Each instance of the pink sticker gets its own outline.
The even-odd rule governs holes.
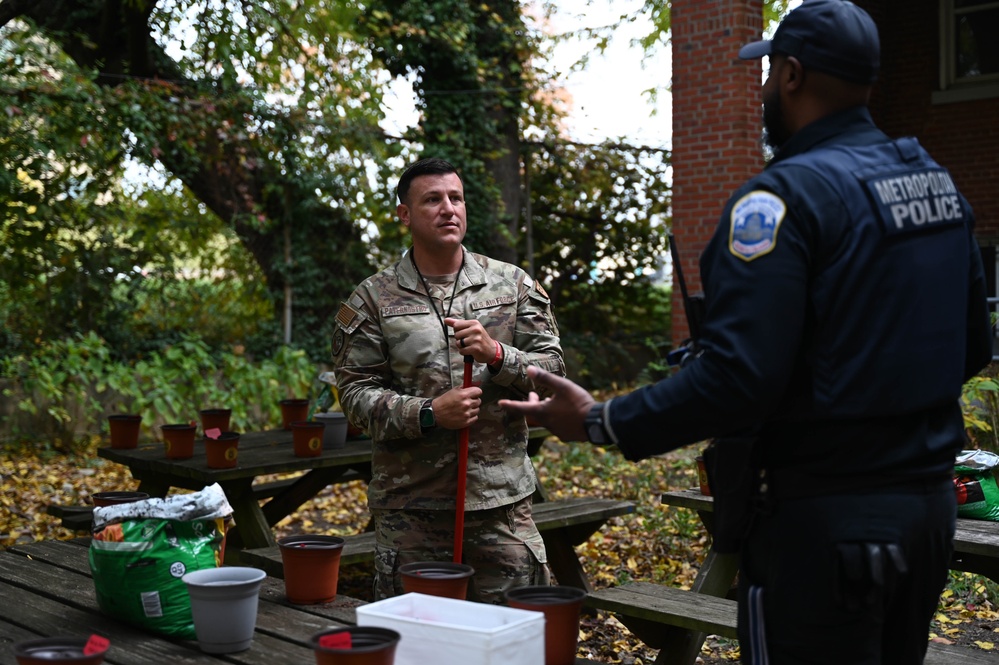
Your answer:
[[[205,437],[212,439],[216,439],[220,436],[221,432],[221,428],[212,428],[205,431]]]
[[[91,634],[84,648],[83,655],[92,655],[105,652],[108,648],[110,643],[108,639],[102,636],[95,634]]]
[[[352,648],[351,634],[347,631],[323,635],[319,640],[319,645],[327,648],[348,649]]]

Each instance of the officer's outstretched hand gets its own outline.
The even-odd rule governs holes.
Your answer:
[[[510,413],[531,417],[563,441],[588,441],[583,422],[589,410],[595,401],[586,390],[569,380],[536,367],[532,366],[527,369],[528,376],[537,386],[549,389],[553,396],[541,400],[536,392],[531,392],[526,401],[500,400],[498,405]]]

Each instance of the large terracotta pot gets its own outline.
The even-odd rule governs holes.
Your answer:
[[[141,423],[141,416],[136,414],[116,414],[108,416],[110,437],[110,447],[116,449],[130,449],[137,447]]]
[[[354,626],[326,630],[311,636],[310,642],[314,650],[317,665],[393,665],[396,648],[401,636],[397,631],[381,627],[367,626]]]
[[[309,401],[306,399],[284,399],[279,401],[282,418],[282,427],[286,430],[291,429],[291,424],[294,422],[307,420],[309,415]]]
[[[196,431],[196,426],[192,424],[182,423],[178,424],[168,424],[161,426],[165,447],[166,458],[179,460],[188,459],[193,456]]]
[[[587,593],[577,587],[557,586],[529,586],[509,590],[505,595],[508,606],[519,609],[542,612],[545,616],[545,665],[574,665],[576,657],[580,612]]]
[[[295,457],[318,457],[322,452],[325,423],[316,421],[297,421],[291,423],[290,427],[293,437],[293,446]]]
[[[220,469],[236,467],[238,462],[238,447],[240,436],[239,432],[224,431],[215,438],[205,438],[206,463],[209,468]]]
[[[290,602],[296,604],[314,604],[332,602],[336,597],[340,559],[345,540],[339,537],[326,535],[294,535],[279,539],[278,543],[282,558],[286,594]]]
[[[474,573],[474,568],[466,564],[447,562],[414,562],[399,566],[404,591],[408,593],[413,592],[436,596],[466,600],[468,582]]]

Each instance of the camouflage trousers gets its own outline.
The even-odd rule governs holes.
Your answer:
[[[549,585],[551,581],[543,540],[531,516],[531,496],[515,503],[491,509],[466,512],[462,550],[464,563],[476,569],[468,588],[468,599],[484,603],[505,604],[504,593],[509,589],[532,585]],[[421,561],[453,561],[455,514],[447,510],[371,510],[376,540],[374,594],[376,600],[402,594],[401,576],[398,572],[399,567],[407,563]]]

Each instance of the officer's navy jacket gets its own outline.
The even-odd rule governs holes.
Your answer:
[[[973,213],[948,174],[912,138],[892,141],[875,126],[866,108],[858,107],[823,118],[794,135],[765,169],[732,196],[700,262],[706,309],[700,355],[675,376],[616,399],[609,405],[609,426],[627,458],[639,459],[690,443],[749,430],[758,432],[761,463],[771,468],[786,468],[816,476],[854,475],[920,477],[952,472],[954,453],[963,446],[964,430],[958,401],[962,384],[991,358],[991,335],[981,254],[973,236]]]

